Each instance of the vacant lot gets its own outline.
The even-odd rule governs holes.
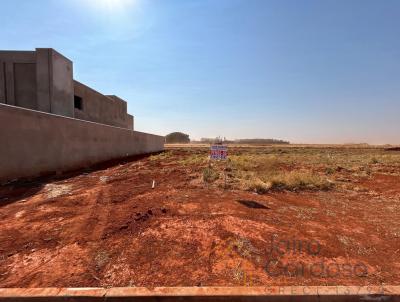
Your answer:
[[[229,162],[208,162],[208,149],[204,147],[170,147],[166,152],[123,163],[101,170],[88,171],[66,177],[21,183],[13,183],[0,187],[0,287],[47,287],[130,286],[291,285],[337,285],[400,284],[400,152],[378,148],[334,146],[262,146],[256,147],[242,146],[230,147]]]

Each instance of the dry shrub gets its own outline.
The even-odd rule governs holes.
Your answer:
[[[303,172],[294,171],[290,172],[281,172],[274,175],[267,175],[259,177],[254,177],[247,181],[247,189],[259,193],[265,193],[269,191],[281,191],[286,190],[290,191],[307,190],[327,190],[332,188],[333,184],[326,179],[314,174],[307,172]]]
[[[282,173],[272,177],[268,182],[269,182],[272,190],[289,190],[293,191],[302,190],[327,190],[332,188],[333,184],[326,179],[323,178],[318,175],[309,172],[295,171],[290,172]]]
[[[288,190],[292,191],[305,190],[326,190],[332,188],[333,184],[326,179],[317,174],[308,171],[296,170],[289,171],[283,167],[288,162],[283,162],[280,158],[275,155],[267,155],[248,155],[236,156],[232,158],[233,165],[235,169],[235,174],[244,188],[259,193],[264,193],[270,191],[277,191]]]
[[[373,164],[378,164],[379,162],[379,161],[376,157],[372,157],[374,158],[371,158],[370,163]]]
[[[211,183],[215,181],[219,178],[219,173],[211,167],[208,167],[203,170],[203,181],[207,183]]]
[[[237,170],[246,171],[272,171],[277,169],[281,163],[275,155],[239,155],[235,156],[231,156],[230,159],[234,166]]]
[[[271,184],[270,183],[266,183],[261,180],[258,178],[252,178],[254,179],[250,179],[247,183],[247,189],[258,193],[260,194],[268,192],[271,188]]]
[[[206,163],[208,159],[207,158],[204,154],[193,154],[179,161],[180,164],[187,166],[195,166],[202,165]]]
[[[164,151],[157,154],[154,154],[149,156],[149,161],[153,162],[154,161],[166,160],[168,157],[172,155],[172,152],[170,151]]]

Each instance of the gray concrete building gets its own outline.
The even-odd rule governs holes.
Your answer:
[[[27,108],[40,111],[124,128],[133,129],[133,116],[127,114],[127,102],[114,95],[104,95],[85,85],[73,79],[73,62],[53,49],[45,48],[38,48],[34,51],[0,51],[0,103]]]
[[[34,51],[0,51],[0,182],[23,178],[28,178],[78,169],[106,161],[141,154],[156,152],[164,150],[164,137],[156,135],[134,131],[133,116],[127,113],[127,103],[115,95],[104,95],[73,79],[73,63],[55,50],[47,48],[38,48]]]

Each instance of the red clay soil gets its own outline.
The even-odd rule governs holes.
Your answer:
[[[164,160],[142,159],[64,179],[50,179],[45,182],[9,184],[0,188],[0,287],[24,287],[199,286],[288,285],[361,285],[400,284],[400,176],[377,175],[357,185],[366,188],[360,192],[333,190],[328,192],[272,193],[261,195],[250,192],[205,186],[198,178],[202,168],[175,164],[176,159],[189,155],[190,151],[179,151]],[[150,188],[155,179],[155,189]]]

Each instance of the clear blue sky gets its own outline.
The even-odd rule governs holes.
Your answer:
[[[262,137],[287,139],[293,142],[322,143],[366,142],[373,143],[400,143],[400,0],[275,0],[52,0],[46,1],[19,0],[5,1],[1,3],[0,49],[30,50],[36,47],[53,47],[74,61],[74,78],[105,94],[116,94],[128,101],[128,109],[135,117],[136,130],[165,135],[173,131],[184,131],[193,138],[223,136],[230,138]]]

